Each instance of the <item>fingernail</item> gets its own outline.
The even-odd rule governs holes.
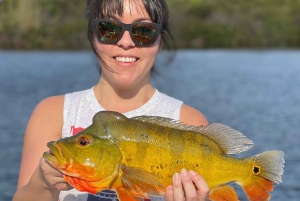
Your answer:
[[[187,170],[186,169],[182,169],[181,172],[183,176],[187,176],[188,174]]]
[[[192,170],[189,171],[189,172],[192,176],[196,176],[198,174]]]
[[[180,180],[179,179],[179,173],[175,173],[173,176],[176,181]]]

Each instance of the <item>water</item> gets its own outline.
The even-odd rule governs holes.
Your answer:
[[[278,201],[284,200],[297,201],[300,195],[300,139],[300,78],[300,51],[249,51],[245,50],[233,51],[221,50],[199,51],[182,51],[177,52],[177,56],[171,65],[166,67],[161,67],[164,63],[164,52],[160,55],[156,66],[161,75],[155,77],[152,82],[160,91],[182,100],[186,103],[195,107],[203,112],[210,122],[219,122],[230,126],[242,132],[256,143],[254,147],[240,156],[249,156],[264,151],[276,149],[284,151],[286,161],[282,184],[275,186],[271,200]],[[23,135],[28,120],[35,106],[43,99],[50,96],[89,88],[97,82],[99,77],[94,56],[89,52],[0,52],[0,103],[1,107],[0,118],[1,138],[0,145],[1,149],[0,156],[0,201],[10,200],[15,190],[18,175]],[[246,200],[240,189],[241,200]]]

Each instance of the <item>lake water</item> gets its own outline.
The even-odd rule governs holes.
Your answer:
[[[166,66],[165,60],[166,52],[162,53],[158,58],[157,69],[160,73],[153,80],[154,85],[162,92],[182,100],[186,103],[195,107],[204,113],[210,122],[219,122],[230,126],[243,133],[254,142],[254,147],[240,156],[250,156],[264,151],[276,149],[285,151],[285,171],[282,178],[283,183],[275,186],[271,200],[280,201],[285,200],[294,201],[299,200],[300,192],[300,50],[278,50],[274,51],[246,50],[231,51],[227,50],[214,50],[200,51],[180,50],[170,65]],[[1,109],[0,116],[0,149],[0,200],[6,201],[11,199],[16,187],[24,132],[28,120],[35,106],[43,99],[50,96],[89,88],[98,82],[99,76],[97,71],[95,59],[91,52],[20,52],[0,51],[0,105]],[[241,200],[247,200],[240,190]]]

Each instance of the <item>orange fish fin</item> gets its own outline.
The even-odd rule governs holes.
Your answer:
[[[91,187],[89,183],[87,181],[80,179],[76,177],[72,177],[65,175],[64,174],[64,179],[73,187],[77,190],[80,191],[88,192],[94,194],[98,192],[98,191]]]
[[[226,185],[222,185],[212,189],[211,190],[209,197],[209,200],[214,201],[239,201],[238,197],[234,188],[230,186]]]
[[[101,186],[97,185],[97,182],[91,182],[81,179],[75,177],[71,177],[66,175],[64,175],[64,179],[73,187],[77,190],[83,192],[87,192],[93,194],[95,194],[102,190],[107,189],[106,187],[99,187]]]
[[[252,179],[252,182],[244,185],[242,185],[242,188],[249,199],[251,201],[257,201],[257,200],[261,201],[265,201],[269,200],[271,196],[270,195],[269,193],[272,192],[273,188],[273,183],[270,181],[264,178],[260,177],[256,177]]]
[[[134,195],[129,194],[126,190],[120,189],[116,189],[116,192],[118,196],[119,200],[120,201],[140,201],[133,196]]]
[[[164,192],[164,188],[161,182],[157,179],[155,175],[143,169],[135,167],[128,167],[123,164],[122,166],[121,164],[121,169],[123,172],[123,174],[121,178],[123,184],[124,184],[125,188],[127,188],[135,195],[147,198],[147,194],[149,193],[152,195],[162,195]]]

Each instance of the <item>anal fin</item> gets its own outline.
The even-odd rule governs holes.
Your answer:
[[[209,197],[209,200],[214,201],[239,201],[238,197],[234,188],[230,186],[226,185],[222,185],[212,189],[211,190]]]

